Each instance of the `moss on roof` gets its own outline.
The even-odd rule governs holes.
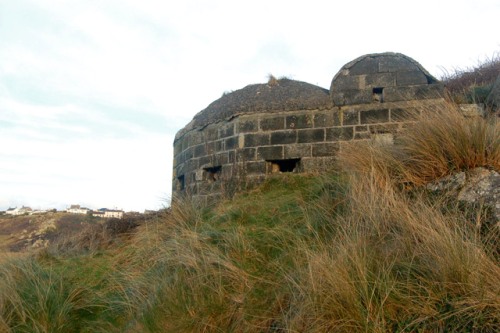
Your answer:
[[[195,115],[193,119],[186,127],[183,131],[205,126],[209,124],[232,118],[241,114],[262,112],[303,110],[322,109],[328,107],[330,102],[329,95],[329,90],[307,83],[284,78],[285,79],[278,79],[271,78],[267,84],[253,84],[232,92],[225,94],[220,98],[212,103],[206,108]]]

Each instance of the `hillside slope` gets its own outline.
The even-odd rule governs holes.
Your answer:
[[[187,200],[176,202],[169,211],[123,233],[118,242],[99,242],[85,234],[26,258],[9,260],[0,266],[0,331],[11,332],[359,332],[497,332],[500,328],[500,274],[497,225],[492,223],[488,207],[464,204],[451,194],[426,190],[425,184],[460,171],[467,173],[478,167],[500,171],[500,130],[496,119],[466,119],[452,109],[439,113],[440,121],[426,118],[397,138],[393,147],[364,142],[343,150],[331,173],[319,175],[284,174],[273,177],[256,189],[208,207],[201,207]]]

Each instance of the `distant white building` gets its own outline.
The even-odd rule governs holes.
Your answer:
[[[107,210],[105,211],[104,212],[104,217],[107,218],[115,218],[119,219],[123,218],[124,212],[121,210]]]
[[[86,214],[90,211],[92,211],[88,208],[82,207],[79,206],[81,205],[71,205],[67,210],[68,213],[79,214]]]
[[[93,217],[98,217],[103,218],[104,216],[104,212],[100,211],[93,211],[92,214]]]
[[[19,208],[15,207],[16,208],[10,208],[4,213],[6,214],[16,216],[25,214],[30,213],[32,212],[32,208],[23,206]]]
[[[122,219],[124,214],[125,213],[121,210],[112,210],[104,208],[95,211],[91,214],[95,217],[108,218],[113,218]]]

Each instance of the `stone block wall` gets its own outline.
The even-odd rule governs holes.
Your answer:
[[[230,96],[223,97],[195,116],[194,120],[177,134],[174,144],[173,197],[183,194],[204,201],[216,199],[225,194],[229,195],[260,183],[268,176],[282,172],[322,172],[332,167],[339,151],[347,147],[346,143],[356,140],[366,140],[374,138],[385,143],[390,143],[400,130],[413,122],[426,110],[431,112],[443,102],[443,87],[415,61],[401,54],[388,53],[363,56],[345,65],[333,79],[330,91],[304,83],[285,81],[280,88],[278,80],[272,85],[258,85],[248,86]],[[249,109],[243,109],[232,101],[239,100]],[[296,95],[304,91],[303,102]],[[223,104],[224,97],[232,103]],[[258,99],[265,95],[267,99]]]
[[[230,193],[261,183],[267,176],[280,172],[321,172],[332,167],[338,151],[343,148],[343,143],[355,140],[364,140],[383,135],[385,141],[390,140],[404,125],[413,122],[425,108],[434,106],[442,100],[426,100],[416,106],[414,102],[400,102],[334,107],[327,109],[245,114],[226,121],[209,125],[202,129],[190,131],[176,141],[174,147],[174,168],[173,193],[184,192],[203,200],[218,197],[226,192]]]

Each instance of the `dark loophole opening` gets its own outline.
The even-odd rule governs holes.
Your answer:
[[[217,181],[220,177],[221,171],[222,166],[215,166],[213,167],[208,167],[204,168],[204,169],[206,173],[206,179],[213,182]]]
[[[270,163],[271,167],[271,171],[272,173],[281,172],[292,172],[296,171],[300,161],[300,157],[295,159],[277,160],[273,160],[267,161]]]
[[[185,189],[185,179],[184,175],[180,175],[182,176],[177,177],[177,186],[178,190],[182,190],[181,191]]]
[[[373,88],[373,101],[379,102],[382,103],[384,102],[383,95],[383,87],[375,87],[377,88]]]

